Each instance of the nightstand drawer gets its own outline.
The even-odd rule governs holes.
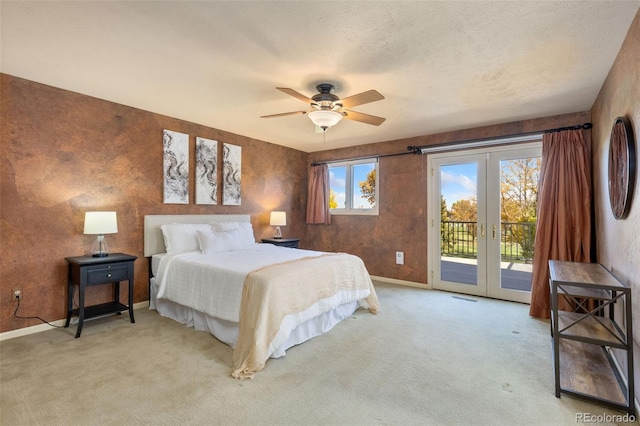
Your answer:
[[[116,282],[127,280],[129,277],[128,270],[128,266],[120,264],[115,266],[107,265],[102,265],[98,267],[89,268],[87,272],[87,285],[93,285]]]

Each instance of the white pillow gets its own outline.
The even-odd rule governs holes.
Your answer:
[[[219,223],[212,223],[211,228],[215,231],[220,231],[237,230],[239,238],[242,248],[246,248],[245,249],[254,247],[256,243],[253,231],[252,224],[249,222],[221,222]]]
[[[206,231],[198,230],[196,234],[199,241],[200,248],[203,254],[210,254],[228,251],[241,250],[242,246],[239,239],[239,233],[237,229],[222,231],[214,231],[210,228]]]
[[[211,223],[210,226],[213,230],[214,231],[228,231],[232,230],[237,229],[237,222],[218,222],[216,223]]]
[[[237,222],[237,226],[239,231],[241,244],[245,249],[254,247],[256,243],[253,230],[252,224],[249,222]]]
[[[176,253],[188,251],[199,250],[200,246],[196,233],[199,230],[206,231],[211,229],[208,224],[166,224],[161,226],[161,228],[165,244],[166,253]]]

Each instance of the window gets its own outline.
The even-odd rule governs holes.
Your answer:
[[[329,169],[330,188],[329,201],[330,209],[332,214],[366,214],[377,215],[379,202],[378,195],[378,162],[377,158],[371,158],[362,160],[348,161],[330,164]]]

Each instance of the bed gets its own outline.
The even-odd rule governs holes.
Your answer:
[[[369,275],[361,259],[346,253],[330,253],[281,247],[256,243],[249,215],[146,215],[144,219],[144,254],[149,260],[149,287],[150,307],[161,315],[200,330],[205,330],[234,349],[231,376],[239,379],[253,378],[255,373],[263,369],[268,359],[284,356],[287,349],[326,332],[361,307],[377,314],[380,305]]]

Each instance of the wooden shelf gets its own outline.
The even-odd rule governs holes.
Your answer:
[[[573,286],[566,284],[558,284],[558,294],[562,296],[570,297],[583,298],[587,298],[597,300],[607,300],[611,299],[611,292],[600,288],[583,287]]]
[[[569,338],[573,337],[579,340],[590,339],[589,343],[605,346],[610,346],[625,349],[627,348],[626,336],[621,333],[617,330],[614,322],[608,318],[604,317],[600,317],[596,318],[592,316],[571,312],[558,311],[558,324],[559,332],[565,337]]]
[[[611,367],[605,348],[601,346],[585,343],[573,340],[561,339],[560,344],[560,385],[562,391],[580,396],[587,395],[603,402],[624,406],[628,404],[616,375]]]
[[[584,287],[592,287],[616,290],[617,289],[624,289],[629,287],[623,285],[620,281],[608,272],[602,265],[594,263],[587,263],[560,261],[550,261],[550,264],[553,264],[553,270],[550,269],[551,275],[551,279],[560,284],[564,283],[571,285],[576,285]]]

